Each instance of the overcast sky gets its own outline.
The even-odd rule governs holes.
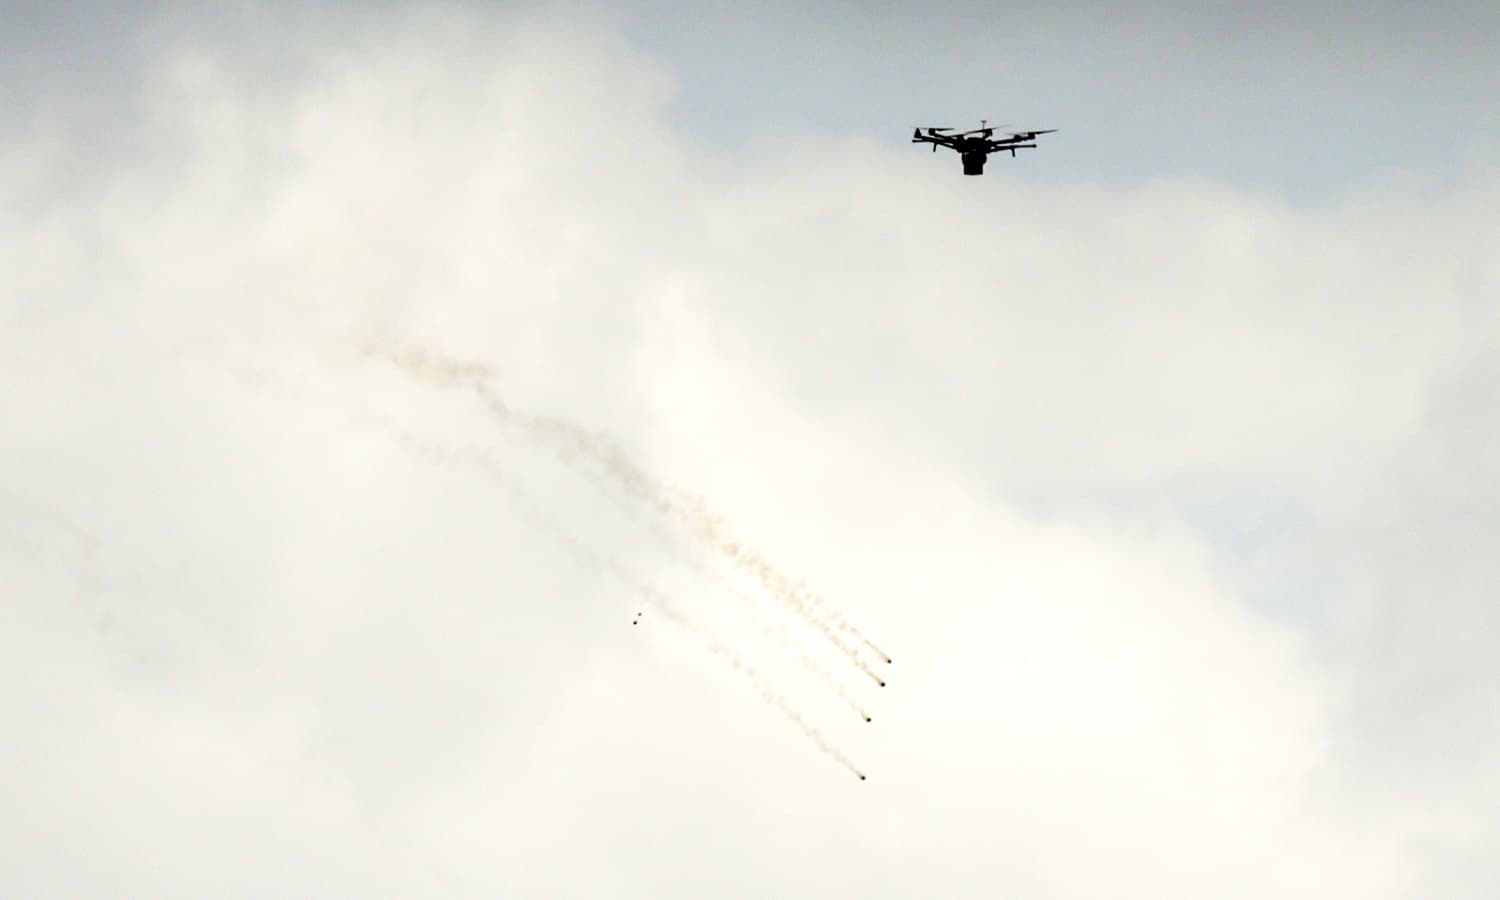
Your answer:
[[[1488,3],[1244,6],[1056,5],[666,4],[618,5],[227,4],[190,13],[147,3],[5,4],[0,47],[0,546],[0,895],[31,898],[492,897],[1492,898],[1500,889],[1500,606],[1500,216],[1500,10]],[[1059,132],[967,179],[954,155],[908,144],[912,125],[973,125],[981,118]]]

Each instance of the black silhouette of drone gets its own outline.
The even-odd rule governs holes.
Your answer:
[[[954,129],[947,127],[919,127],[913,132],[912,143],[932,143],[934,153],[939,146],[947,147],[959,153],[962,159],[965,175],[982,175],[988,154],[998,151],[1009,150],[1014,158],[1016,149],[1036,148],[1036,143],[1031,143],[1039,134],[1054,133],[1056,129],[1021,132],[999,132],[1003,137],[995,137],[999,128],[987,124],[983,119],[979,129],[956,134],[943,134]]]

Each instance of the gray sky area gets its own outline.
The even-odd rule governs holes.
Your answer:
[[[33,898],[494,897],[583,898],[1491,898],[1500,893],[1500,606],[1500,419],[1499,10],[1491,4],[1097,5],[670,4],[285,5],[6,4],[0,34],[0,704],[0,896]],[[913,124],[968,125],[981,118],[1061,131],[967,179],[953,153],[908,144]]]
[[[1162,177],[1201,176],[1317,202],[1393,178],[1458,179],[1500,156],[1500,67],[1493,65],[1493,48],[1500,40],[1500,6],[1475,0],[1414,4],[1321,2],[1220,4],[1157,2],[1051,4],[787,2],[746,4],[723,0],[688,4],[643,0],[617,5],[551,4],[569,18],[618,31],[668,73],[672,86],[666,121],[689,138],[728,153],[754,139],[806,134],[898,142],[912,124],[976,125],[980,118],[1021,128],[1059,127],[1046,155],[1028,163],[1032,179],[1057,184],[1090,181],[1122,186]],[[291,42],[312,41],[305,54],[334,50],[348,38],[351,24],[385,21],[404,7],[399,2],[243,3],[200,7],[103,1],[94,3],[18,5],[3,36],[5,93],[17,109],[52,109],[60,88],[110,121],[109,111],[130,100],[142,69],[163,47],[186,37],[218,45],[256,44],[273,55]],[[488,9],[525,9],[524,5],[494,3]]]
[[[973,125],[982,117],[1024,128],[1060,128],[1038,176],[1063,183],[1087,178],[1121,183],[1188,174],[1227,179],[1247,186],[1323,197],[1403,171],[1448,172],[1474,163],[1476,154],[1492,161],[1500,145],[1500,69],[1493,64],[1493,48],[1500,37],[1500,7],[1488,3],[1390,4],[1319,3],[1245,4],[1146,3],[1050,4],[936,3],[916,11],[910,5],[845,3],[745,5],[724,0],[686,17],[675,3],[638,11],[628,20],[630,32],[671,61],[682,82],[675,121],[717,135],[743,137],[770,128],[859,133],[894,140],[905,124]]]

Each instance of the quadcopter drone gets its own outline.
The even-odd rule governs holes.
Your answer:
[[[1056,129],[1022,132],[999,132],[1002,136],[996,137],[997,127],[987,125],[985,120],[981,120],[981,128],[957,134],[944,134],[953,130],[949,127],[919,127],[913,132],[912,143],[932,143],[934,153],[939,146],[947,147],[960,153],[965,175],[981,175],[989,154],[998,151],[1009,150],[1014,158],[1016,149],[1036,148],[1034,141],[1039,134],[1054,133]]]

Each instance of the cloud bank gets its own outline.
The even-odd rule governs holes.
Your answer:
[[[964,180],[955,162],[898,146],[809,138],[723,155],[669,129],[674,75],[603,27],[449,11],[353,24],[335,45],[287,34],[231,44],[175,37],[131,88],[130,118],[9,132],[0,154],[3,405],[0,496],[5,742],[0,887],[13,896],[671,896],[1400,897],[1492,895],[1499,741],[1491,595],[1500,573],[1483,540],[1497,525],[1497,181],[1485,174],[1451,192],[1404,184],[1310,211],[1205,181],[1162,180],[1129,190],[1028,186],[1020,166]],[[431,348],[488,366],[506,402],[603,432],[665,482],[696,492],[766,557],[816,588],[896,658],[878,689],[814,639],[805,644],[874,715],[863,724],[723,600],[703,545],[652,520],[574,460],[506,433],[470,397],[416,382],[362,352],[376,342]],[[692,623],[737,645],[871,780],[843,774],[695,634],[647,612],[619,570],[583,565],[568,539],[664,590]]]

